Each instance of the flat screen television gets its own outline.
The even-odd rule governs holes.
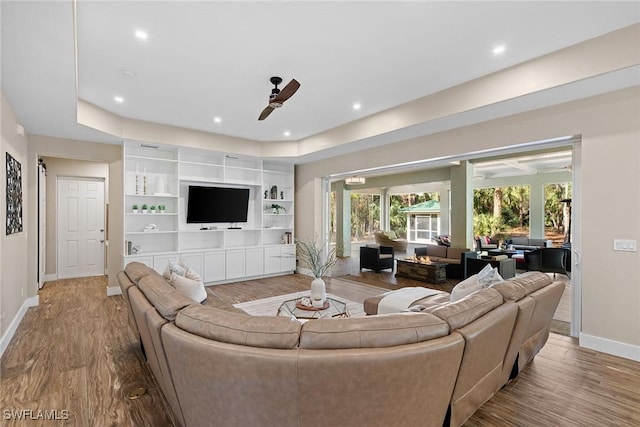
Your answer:
[[[189,186],[187,208],[187,223],[228,223],[247,222],[249,195],[249,189],[239,188],[214,187],[198,186]]]

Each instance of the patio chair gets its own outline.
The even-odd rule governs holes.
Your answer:
[[[386,269],[390,269],[393,273],[394,265],[394,248],[389,246],[379,246],[364,246],[360,247],[360,270],[364,269],[362,268],[373,270],[377,272]]]
[[[524,252],[525,266],[526,270],[531,271],[539,271],[547,273],[554,273],[554,279],[557,272],[568,276],[567,267],[567,250],[563,248],[541,248],[533,251]]]

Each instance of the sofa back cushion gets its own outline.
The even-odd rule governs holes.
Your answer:
[[[433,257],[446,258],[447,256],[447,249],[449,249],[445,246],[435,245],[427,245],[427,256]]]
[[[145,276],[150,275],[161,276],[153,269],[140,262],[132,262],[127,264],[124,271],[129,278],[134,284],[138,284],[139,280]]]
[[[364,317],[357,317],[342,319],[320,319],[308,322],[303,325],[300,338],[300,348],[313,349],[381,348],[422,342],[448,335],[449,329],[447,323],[434,316],[424,313],[407,312]]]
[[[526,291],[524,287],[519,283],[513,279],[508,280],[500,281],[491,284],[489,287],[498,291],[502,296],[504,300],[518,301],[526,296]]]
[[[511,244],[516,245],[529,245],[529,238],[527,237],[517,236],[513,236],[515,237],[511,237]]]
[[[156,273],[156,275],[148,275],[141,278],[138,283],[138,287],[149,301],[162,316],[169,321],[173,321],[180,310],[195,302],[195,301],[185,296],[174,288],[160,275]]]
[[[297,348],[300,334],[301,323],[288,317],[268,316],[251,316],[205,306],[194,304],[177,313],[175,323],[177,327],[196,335],[221,342],[255,347],[279,349]]]
[[[528,245],[532,246],[536,246],[541,248],[545,247],[546,240],[541,238],[528,238],[529,242]]]
[[[512,282],[523,287],[524,290],[527,295],[532,293],[538,290],[551,284],[552,280],[548,275],[542,272],[536,271],[531,271],[511,279],[509,280]]]
[[[449,258],[456,259],[460,260],[461,258],[462,253],[471,251],[467,248],[463,248],[449,247],[446,252],[446,258]]]
[[[460,328],[472,322],[481,317],[490,311],[503,304],[503,299],[500,293],[496,289],[487,288],[481,289],[459,300],[441,305],[426,310],[448,323],[452,331]]]

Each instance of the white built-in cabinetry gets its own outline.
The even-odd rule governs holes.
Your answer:
[[[294,173],[292,164],[284,162],[197,149],[126,142],[124,146],[124,214],[125,242],[123,265],[137,260],[163,273],[168,261],[174,261],[179,256],[194,270],[200,272],[206,283],[221,283],[259,276],[289,273],[296,269],[296,261],[294,240]],[[190,224],[186,222],[188,191],[190,185],[246,188],[250,190],[247,223],[232,224],[241,229],[229,229],[230,224]],[[142,212],[142,205],[147,205],[146,213]],[[138,209],[136,214],[133,210],[134,204]],[[204,225],[211,229],[202,230]]]

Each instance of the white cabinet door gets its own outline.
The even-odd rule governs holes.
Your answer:
[[[264,273],[269,274],[276,273],[281,271],[281,247],[268,247],[264,249]]]
[[[202,277],[204,273],[203,268],[203,253],[185,253],[180,255],[180,257],[188,267]]]
[[[281,248],[281,272],[288,271],[296,271],[296,245],[288,245]]]
[[[245,270],[246,276],[256,276],[264,274],[264,252],[262,248],[253,248],[246,250],[246,261]]]
[[[225,265],[226,275],[226,279],[232,279],[244,277],[245,275],[246,250],[242,249],[236,250],[227,250],[226,253]]]
[[[223,251],[204,252],[204,274],[203,278],[204,282],[212,282],[225,280],[226,276],[225,269],[225,252]]]

